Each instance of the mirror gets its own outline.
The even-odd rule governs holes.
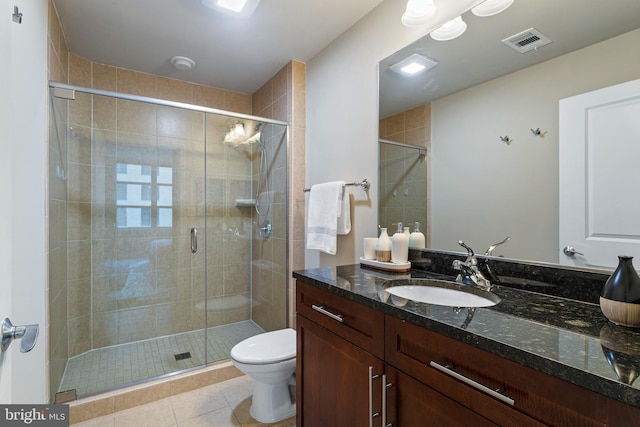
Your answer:
[[[427,182],[420,191],[427,202],[425,228],[429,248],[460,251],[457,241],[462,240],[481,254],[491,245],[510,235],[510,240],[492,253],[509,258],[556,263],[561,262],[558,217],[558,185],[560,177],[558,156],[559,136],[558,103],[561,99],[640,78],[640,56],[636,53],[640,38],[640,3],[636,0],[620,0],[605,3],[594,0],[516,0],[507,10],[495,16],[481,18],[468,11],[462,16],[467,25],[466,33],[456,39],[444,42],[434,40],[428,35],[379,62],[380,139],[413,144],[409,130],[392,129],[397,117],[418,108],[428,108],[430,112],[425,144],[429,149],[426,156]],[[390,67],[413,53],[419,53],[437,62],[437,67],[410,79],[392,71]],[[531,29],[538,30],[530,37],[543,39],[547,36],[552,42],[521,53],[501,41]],[[617,254],[612,254],[612,264],[617,262]],[[385,218],[380,206],[379,219]]]

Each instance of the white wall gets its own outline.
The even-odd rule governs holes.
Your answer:
[[[47,398],[46,285],[45,249],[47,240],[45,231],[47,98],[47,36],[47,0],[15,0],[11,2],[2,2],[0,17],[0,46],[3,63],[0,67],[0,92],[2,97],[0,115],[0,317],[9,316],[15,325],[40,323],[40,334],[36,347],[29,353],[19,353],[20,342],[14,342],[8,350],[0,356],[0,403],[45,403]],[[23,14],[23,24],[13,23],[12,18],[14,4]]]
[[[478,252],[509,235],[513,239],[494,253],[513,258],[524,258],[557,263],[559,258],[558,223],[558,103],[560,99],[619,83],[640,78],[640,56],[635,53],[640,42],[640,29],[613,39],[537,65],[438,100],[432,103],[432,248],[460,251],[457,240],[463,240]],[[539,128],[546,133],[544,138],[534,137],[530,129]],[[499,138],[506,135],[514,140],[510,145],[501,142]]]
[[[343,34],[307,64],[307,92],[306,177],[307,187],[320,182],[340,180],[351,181],[367,178],[373,183],[368,195],[361,188],[351,187],[349,191],[353,194],[352,215],[352,232],[346,236],[339,236],[337,255],[331,256],[314,250],[306,252],[306,268],[356,263],[362,252],[362,238],[377,235],[378,175],[378,85],[377,62],[431,31],[443,23],[480,2],[480,0],[435,0],[439,11],[430,24],[420,28],[408,28],[401,25],[400,18],[406,7],[407,0],[386,0]]]

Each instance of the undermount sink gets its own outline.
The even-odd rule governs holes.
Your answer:
[[[413,301],[437,305],[455,307],[488,307],[496,305],[500,302],[500,298],[493,293],[482,289],[449,281],[430,279],[397,279],[388,281],[383,284],[385,291],[395,297]]]

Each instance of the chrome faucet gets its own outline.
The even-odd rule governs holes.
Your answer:
[[[466,261],[454,260],[453,265],[453,269],[461,271],[456,278],[456,282],[467,285],[475,286],[487,291],[491,290],[491,283],[478,268],[478,262],[472,249],[463,242],[459,240],[458,244],[465,248],[467,251],[467,256]]]

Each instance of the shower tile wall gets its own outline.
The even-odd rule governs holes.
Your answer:
[[[379,123],[379,138],[427,148],[427,155],[423,158],[419,157],[416,150],[385,144],[379,144],[380,154],[379,177],[380,181],[379,210],[379,221],[381,226],[389,228],[391,233],[396,232],[392,224],[402,221],[413,230],[412,222],[419,221],[428,245],[429,241],[430,218],[428,211],[430,192],[430,181],[429,177],[431,153],[431,110],[430,105],[422,105],[383,119]]]
[[[289,141],[283,139],[281,133],[269,133],[267,141],[271,188],[274,192],[272,208],[267,218],[273,225],[272,238],[264,239],[254,235],[253,254],[253,284],[254,294],[253,319],[266,330],[275,330],[286,326],[295,327],[295,281],[288,272],[304,268],[305,206],[304,186],[305,168],[305,131],[306,127],[305,112],[306,65],[298,61],[291,61],[257,91],[252,95],[252,110],[254,115],[289,122]],[[254,214],[254,223],[261,225],[265,218]],[[254,177],[258,174],[257,163],[254,163]]]

